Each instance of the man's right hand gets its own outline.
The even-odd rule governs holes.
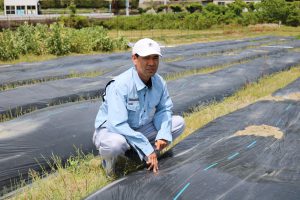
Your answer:
[[[158,163],[157,156],[155,152],[155,151],[149,155],[148,158],[147,165],[149,165],[148,170],[151,170],[152,169],[154,173],[157,173],[158,171]]]

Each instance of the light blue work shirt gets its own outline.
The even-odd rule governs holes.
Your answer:
[[[172,142],[171,128],[172,124],[171,117],[173,104],[169,95],[167,88],[166,83],[160,75],[156,74],[151,77],[152,86],[147,87],[139,77],[134,66],[115,78],[113,82],[106,88],[106,94],[104,98],[105,100],[100,107],[95,122],[95,128],[106,127],[112,132],[118,133],[124,136],[129,143],[136,149],[141,159],[145,156],[149,156],[154,150],[148,139],[141,133],[136,131],[135,130],[150,121],[152,121],[158,132],[155,140],[162,139]]]

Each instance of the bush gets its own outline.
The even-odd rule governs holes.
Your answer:
[[[116,49],[125,50],[129,48],[128,43],[129,43],[129,39],[128,41],[125,37],[121,36],[123,37],[116,38],[114,41],[114,48]]]
[[[49,53],[56,55],[64,55],[69,53],[71,49],[71,45],[68,36],[69,34],[67,33],[68,29],[65,29],[63,25],[56,23],[50,26],[51,33],[47,41],[47,46],[49,50]]]
[[[157,13],[161,12],[168,9],[168,6],[166,5],[161,5],[157,7],[156,10]]]
[[[12,31],[8,30],[4,30],[1,35],[1,32],[0,35],[0,59],[5,61],[9,60],[13,60],[19,58],[19,51],[17,43],[17,39]]]
[[[220,15],[220,18],[219,22],[223,24],[227,24],[227,25],[229,24],[236,23],[235,18],[237,17],[235,13],[232,11],[227,11],[224,15]]]
[[[70,16],[73,17],[74,17],[77,11],[76,4],[73,3],[75,2],[71,2],[69,6],[68,5],[68,9],[69,9],[71,13]]]
[[[300,24],[300,2],[293,2],[289,7],[289,14],[287,18],[286,24],[292,26],[299,26]]]
[[[240,16],[241,16],[244,9],[247,8],[247,4],[244,1],[240,0],[235,0],[234,2],[227,5],[227,6],[230,12],[231,10],[235,15],[239,17]]]
[[[26,54],[36,52],[37,48],[37,44],[35,39],[34,36],[35,31],[34,27],[25,23],[25,24],[17,28],[16,33],[16,35],[21,55],[22,54]]]
[[[59,19],[60,22],[64,24],[64,26],[72,28],[80,29],[85,27],[89,27],[90,25],[90,23],[88,17],[85,16],[81,16],[75,15],[73,16],[61,16]]]
[[[74,29],[68,29],[66,37],[68,38],[69,46],[69,50],[70,52],[81,53],[85,53],[93,51],[111,51],[115,49],[116,48],[120,49],[124,49],[124,45],[122,42],[126,42],[125,38],[113,40],[107,35],[107,31],[102,27],[98,26],[96,27],[91,27],[79,29],[80,30]]]
[[[105,7],[107,8],[109,3],[108,1],[98,0],[75,0],[73,1],[77,6],[77,8],[100,8]],[[71,0],[42,0],[44,1],[40,1],[41,5],[41,7],[45,9],[48,8],[66,8],[71,2]],[[136,5],[135,3],[134,5]]]
[[[4,10],[4,0],[0,0],[0,10]]]
[[[37,48],[34,54],[39,55],[40,55],[44,54],[49,53],[47,47],[47,41],[49,33],[49,27],[47,25],[37,24],[35,27],[35,35],[34,33],[35,40],[37,44]]]
[[[115,49],[121,49],[119,50],[127,49],[128,40],[123,37],[112,39],[108,36],[107,32],[108,31],[101,26],[89,27],[80,29],[68,28],[63,26],[63,24],[55,23],[49,27],[46,25],[37,24],[36,26],[25,24],[21,26],[14,32],[10,30],[4,30],[0,35],[0,60],[10,60],[17,59],[20,54],[27,54],[32,53],[37,55],[49,53],[56,55],[65,55],[72,52],[79,53],[85,53],[93,51],[111,51]]]
[[[173,4],[169,6],[174,13],[182,12],[183,11],[183,7],[179,4]]]
[[[267,1],[263,1],[259,4],[257,5],[259,6],[257,10],[259,10],[261,19],[261,21],[269,23],[277,23],[280,21],[283,23],[285,23],[288,17],[288,11],[287,2],[286,4],[285,0],[265,0]]]
[[[222,6],[219,6],[213,3],[209,3],[204,7],[203,11],[206,13],[209,12],[219,15],[224,14],[224,12],[222,11],[224,11],[226,7]]]
[[[114,48],[114,44],[112,40],[107,36],[102,36],[98,37],[95,41],[95,45],[93,50],[96,51],[112,51]]]
[[[70,52],[81,53],[89,52],[93,50],[93,43],[92,36],[89,35],[89,31],[87,31],[84,29],[76,30],[78,29],[71,31],[68,32],[68,36],[70,43]]]
[[[140,14],[142,14],[146,12],[146,10],[142,8],[138,8],[139,15]]]
[[[241,24],[244,26],[253,25],[258,23],[258,18],[254,12],[244,12],[246,13],[242,13]]]
[[[31,53],[37,55],[45,54],[47,52],[46,47],[45,41],[47,38],[48,27],[45,25],[38,24],[37,26],[29,25],[26,23],[23,25],[18,27],[15,33],[17,38],[17,42],[21,54],[29,54]]]
[[[211,16],[211,18],[208,18],[202,14],[198,13],[194,13],[192,14],[187,16],[184,21],[184,27],[188,29],[198,30],[210,28],[215,22],[215,18],[212,13]]]
[[[193,13],[197,11],[197,12],[201,12],[203,8],[201,4],[199,3],[191,3],[193,4],[189,4],[185,7],[188,12]]]

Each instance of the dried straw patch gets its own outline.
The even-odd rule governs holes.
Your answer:
[[[280,129],[276,127],[266,125],[262,125],[256,126],[257,125],[253,125],[245,128],[244,130],[238,131],[233,135],[236,136],[240,136],[251,135],[255,136],[268,137],[272,136],[277,139],[282,139],[282,138],[284,135],[284,133],[280,131]]]

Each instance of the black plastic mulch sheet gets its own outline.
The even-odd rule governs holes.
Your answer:
[[[288,48],[295,48],[300,47],[300,40],[298,41],[288,42],[284,45],[272,45],[272,47],[266,46],[259,47],[236,51],[237,52],[230,52],[230,49],[229,49],[221,54],[206,56],[189,56],[182,60],[171,62],[166,63],[169,68],[164,68],[160,69],[159,73],[165,73],[165,70],[169,70],[170,67],[175,68],[179,72],[179,69],[184,70],[198,69],[208,67],[212,67],[226,65],[230,64],[234,62],[239,62],[256,58],[270,55],[278,53],[283,51],[287,51]],[[224,46],[220,46],[220,48],[222,47]]]
[[[300,93],[300,78],[297,79],[297,80],[291,83],[287,86],[284,88],[277,91],[272,95],[274,96],[281,96],[285,97],[283,96],[288,95],[294,93]]]
[[[130,53],[121,53],[117,54],[111,55],[102,56],[104,55],[81,56],[71,57],[67,57],[58,59],[35,63],[29,63],[12,66],[7,67],[0,69],[0,85],[14,84],[26,82],[36,80],[48,80],[60,78],[64,78],[70,75],[74,75],[78,73],[97,72],[107,73],[108,72],[113,71],[120,67],[130,63],[129,56],[130,58]]]
[[[291,37],[283,37],[265,36],[261,36],[263,37],[249,38],[234,40],[223,41],[204,43],[195,43],[191,45],[190,44],[177,46],[173,48],[168,48],[162,49],[163,53],[166,53],[166,57],[171,59],[174,55],[177,56],[179,55],[184,57],[187,56],[198,56],[216,53],[222,53],[229,50],[242,49],[251,46],[257,46],[270,42],[283,42],[291,40],[295,40]]]
[[[79,99],[85,99],[98,97],[102,92],[107,82],[117,75],[131,67],[126,65],[106,74],[93,78],[76,78],[51,81],[34,85],[23,86],[13,89],[0,92],[0,114],[4,114],[13,116],[17,116],[22,112],[28,112],[35,109],[40,109],[52,105],[68,102],[75,101]],[[270,56],[274,54],[281,53],[282,57],[284,52],[288,55],[288,50],[280,46],[271,48],[265,47],[257,48],[243,51],[238,54],[228,54],[209,57],[195,58],[186,61],[187,64],[181,61],[181,67],[179,64],[165,63],[161,63],[159,69],[159,74],[165,76],[169,74],[183,72],[187,70],[196,69],[220,65],[244,60],[252,58],[252,59],[260,57]],[[300,45],[300,41],[289,44],[295,47]],[[268,57],[265,59],[273,59]],[[17,97],[23,97],[21,98],[15,98]]]
[[[300,54],[296,52],[292,52],[287,54],[281,53],[268,56],[268,58],[259,58],[249,63],[241,64],[209,74],[201,75],[195,75],[168,82],[168,88],[169,92],[172,97],[174,105],[174,113],[179,114],[190,110],[196,106],[200,105],[204,105],[213,101],[219,101],[226,97],[231,95],[246,84],[256,81],[261,77],[277,72],[288,69],[292,66],[294,66],[300,63]]]
[[[20,178],[27,179],[27,174],[29,169],[33,169],[40,173],[42,165],[47,171],[49,168],[47,162],[53,163],[53,155],[57,155],[64,161],[72,155],[77,155],[76,150],[80,149],[85,153],[92,152],[96,152],[92,143],[92,137],[94,130],[94,119],[98,111],[100,104],[99,102],[91,102],[86,102],[67,104],[60,106],[48,108],[47,110],[41,110],[4,123],[0,123],[0,196],[5,186],[8,191],[15,188],[10,188],[13,182],[17,182]]]
[[[47,80],[55,78],[63,78],[71,74],[99,71],[104,73],[111,72],[125,65],[131,64],[130,53],[126,52],[127,53],[119,53],[111,55],[98,55],[76,56],[70,56],[42,62],[32,63],[28,63],[13,65],[8,65],[8,67],[0,67],[0,86],[11,84],[24,83],[22,82],[37,80]],[[168,56],[167,57],[177,57],[183,52],[186,56],[190,56],[196,54],[198,55],[217,52],[222,52],[239,48],[245,48],[251,46],[260,45],[264,43],[272,41],[276,43],[278,40],[289,41],[293,38],[264,37],[261,38],[230,41],[210,43],[192,44],[181,47],[169,48],[171,49],[175,49],[168,52],[167,48],[164,50]],[[198,50],[200,46],[202,50]]]
[[[157,175],[146,170],[136,172],[105,187],[88,197],[87,200],[100,199],[112,200],[123,199],[171,199],[175,200],[180,199],[203,199],[207,200],[214,199],[230,200],[241,199],[254,200],[258,199],[271,200],[279,200],[283,199],[298,200],[300,196],[300,134],[300,102],[292,101],[277,102],[269,101],[259,102],[215,120],[192,134],[173,148],[173,156],[159,161],[159,171]],[[284,133],[284,138],[278,139],[272,136],[266,137],[250,135],[242,136],[234,136],[235,132],[242,130],[251,125],[265,125],[277,127]]]
[[[100,104],[96,103],[82,102],[84,103],[72,103],[48,108],[22,116],[16,119],[6,122],[0,123],[0,145],[1,149],[0,154],[0,191],[4,186],[9,186],[12,179],[18,179],[21,174],[23,178],[27,178],[28,169],[32,168],[40,172],[38,161],[43,167],[43,163],[51,158],[53,153],[65,159],[69,157],[74,150],[74,146],[82,148],[84,153],[91,152],[94,148],[91,138],[92,138],[94,120]],[[283,60],[279,54],[269,60],[258,60],[250,65],[240,65],[207,75],[199,75],[169,82],[168,87],[174,103],[174,113],[180,113],[186,111],[192,107],[197,105],[222,98],[229,95],[247,83],[257,80],[261,76],[270,74],[274,72],[286,69],[300,59],[292,53]]]

